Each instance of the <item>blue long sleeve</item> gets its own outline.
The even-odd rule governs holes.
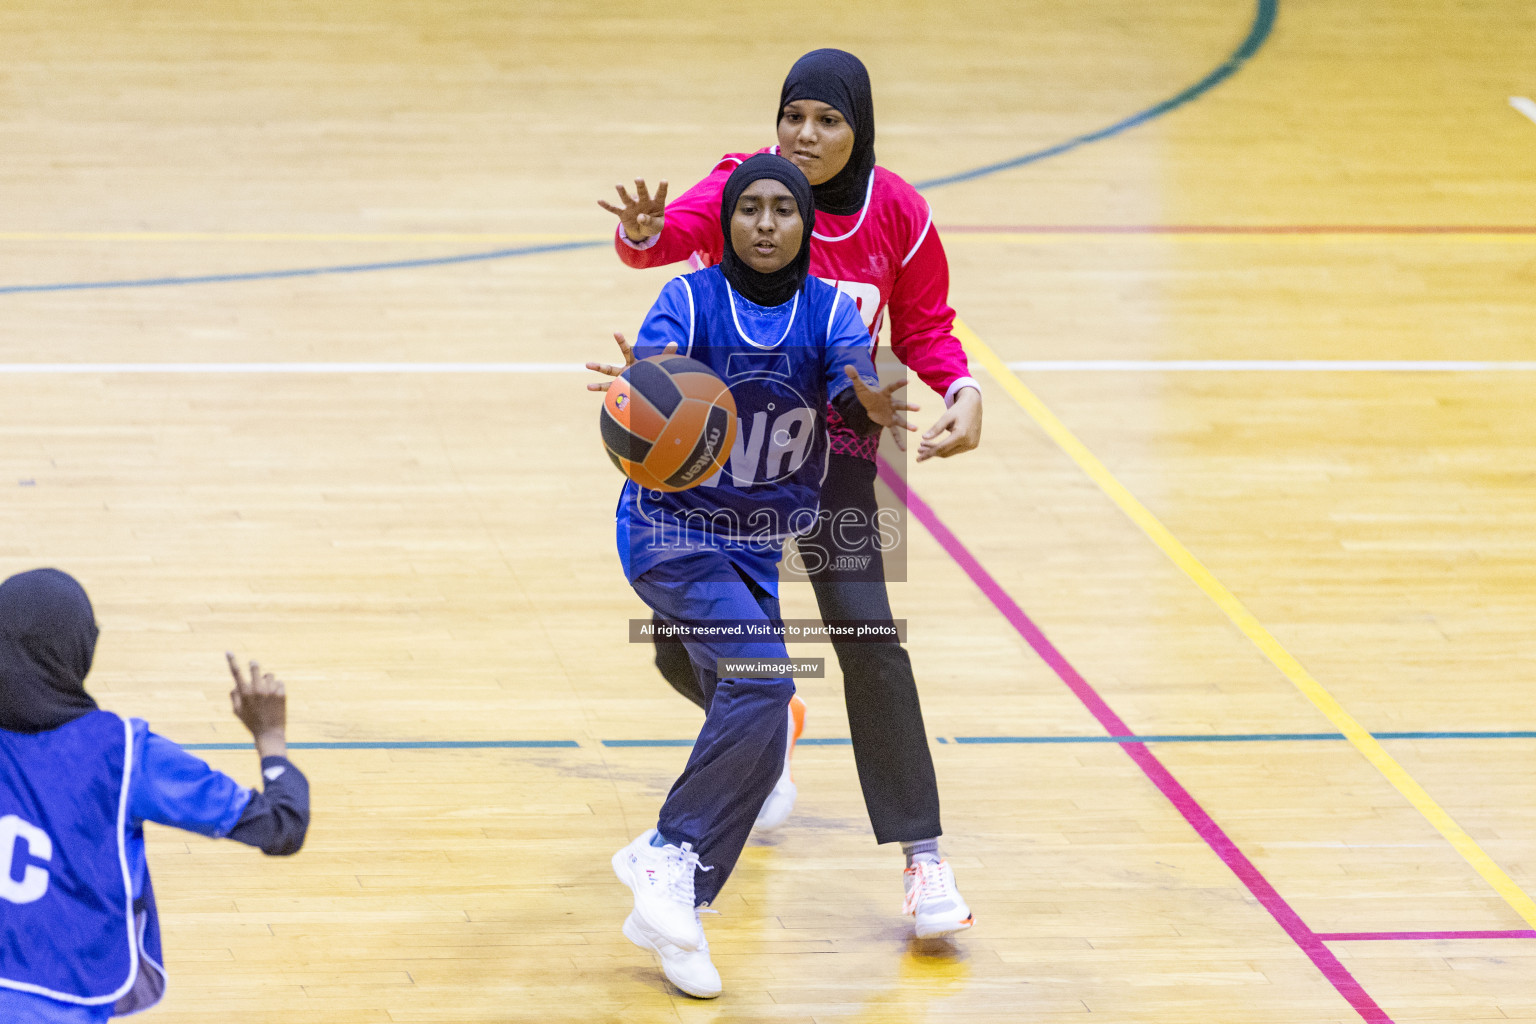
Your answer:
[[[144,723],[134,719],[136,762],[129,793],[129,817],[135,823],[149,821],[221,839],[234,828],[252,796],[252,791],[169,740],[149,731]]]
[[[131,783],[129,814],[135,827],[147,820],[214,838],[227,838],[256,847],[270,855],[291,855],[303,845],[309,817],[308,781],[300,770],[284,758],[270,757],[263,760],[264,793],[251,790],[165,738],[151,732],[138,720],[134,721],[138,763]]]
[[[696,312],[693,305],[691,293],[681,278],[674,278],[663,287],[656,301],[648,312],[637,334],[633,348],[635,357],[639,360],[663,353],[667,344],[677,342],[679,354],[688,355],[694,334]]]

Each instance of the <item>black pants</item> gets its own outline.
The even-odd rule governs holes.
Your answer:
[[[915,681],[907,652],[897,642],[836,642],[832,644],[844,677],[845,697],[856,764],[868,813],[878,843],[914,841],[941,835],[937,785]],[[828,566],[810,574],[822,619],[884,623],[892,619],[879,550],[874,544],[877,504],[874,489],[876,466],[866,459],[832,454],[822,493],[822,526],[801,541],[802,552],[834,553],[849,548],[874,557],[861,569]],[[702,708],[709,707],[682,642],[657,639],[656,666],[673,687]],[[830,526],[844,509],[855,509],[854,525],[844,522],[833,537]],[[858,529],[867,529],[864,545],[857,545]]]

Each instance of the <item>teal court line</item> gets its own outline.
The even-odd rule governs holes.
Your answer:
[[[972,745],[1071,744],[1094,743],[1205,743],[1327,741],[1345,741],[1341,733],[1309,733],[1195,734],[1155,734],[1119,736],[937,736],[939,744]],[[308,741],[287,743],[290,750],[460,749],[579,749],[589,745],[572,740],[418,740],[414,741]],[[1372,733],[1377,740],[1536,739],[1536,730],[1468,731],[1397,731]],[[695,740],[684,738],[669,739],[614,739],[597,741],[603,748],[691,747]],[[251,743],[186,743],[180,745],[186,750],[247,750]],[[850,746],[851,740],[845,737],[817,737],[798,740],[798,746]]]
[[[1107,126],[1013,158],[956,173],[915,182],[914,187],[924,191],[975,180],[1031,164],[1120,135],[1197,100],[1238,72],[1269,40],[1279,12],[1280,0],[1254,0],[1253,18],[1242,41],[1230,55],[1198,81],[1170,97]],[[137,279],[25,284],[0,286],[0,295],[12,294],[197,285],[408,269],[478,262],[581,249],[608,246],[611,240],[573,242],[500,249],[441,257],[231,273],[209,273],[186,276],[164,276]]]
[[[483,741],[423,740],[419,741],[328,741],[288,742],[287,747],[292,750],[357,750],[402,749],[562,749],[578,748],[582,745],[573,740],[495,740]],[[253,744],[248,743],[186,743],[178,745],[187,750],[249,750]]]

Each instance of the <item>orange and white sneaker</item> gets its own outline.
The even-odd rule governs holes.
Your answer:
[[[771,831],[783,825],[792,812],[797,795],[797,787],[793,780],[791,769],[791,759],[796,743],[803,733],[807,706],[798,695],[793,695],[789,703],[789,736],[783,771],[773,790],[764,802],[754,824],[754,830]]]
[[[947,862],[930,855],[918,855],[904,873],[905,897],[903,913],[914,917],[916,937],[923,939],[945,936],[969,929],[974,923],[972,912],[959,893],[954,880],[953,872]]]

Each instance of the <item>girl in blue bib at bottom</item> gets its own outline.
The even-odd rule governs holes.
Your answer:
[[[659,955],[665,976],[682,990],[701,999],[720,995],[721,980],[711,961],[697,908],[713,902],[738,859],[761,806],[782,773],[788,737],[788,704],[795,691],[791,678],[716,677],[718,659],[786,658],[778,600],[777,567],[785,540],[814,527],[828,450],[826,411],[830,403],[853,428],[870,435],[891,424],[910,428],[901,412],[915,407],[892,398],[900,383],[881,389],[869,355],[870,339],[852,300],[808,273],[814,212],[810,187],[800,169],[778,155],[759,154],[743,162],[725,184],[720,217],[727,244],[721,264],[668,281],[640,329],[633,352],[618,338],[627,361],[673,351],[709,365],[729,386],[737,408],[737,430],[729,459],[715,476],[690,490],[664,493],[625,483],[616,513],[618,550],[628,581],[661,622],[684,627],[728,623],[741,631],[724,639],[688,633],[683,639],[709,709],[688,761],[661,808],[657,824],[613,856],[613,868],[634,894],[634,908],[622,928],[632,942]],[[589,367],[615,376],[622,368],[589,363]]]
[[[235,713],[253,734],[265,781],[264,792],[255,792],[149,730],[145,722],[100,710],[83,685],[93,659],[98,632],[90,602],[78,582],[56,569],[38,569],[0,582],[0,1020],[10,1024],[93,1024],[145,1010],[159,1002],[166,985],[156,907],[145,855],[143,823],[151,821],[217,838],[230,838],[278,856],[296,853],[304,841],[309,815],[307,780],[286,758],[283,685],[252,662],[248,679],[227,655],[236,684],[231,696]]]

